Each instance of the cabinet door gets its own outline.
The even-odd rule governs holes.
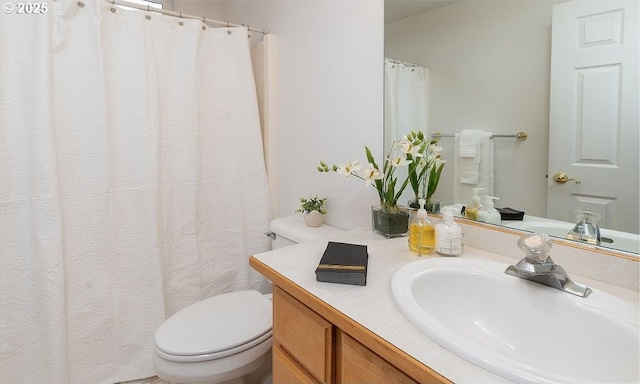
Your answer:
[[[337,330],[337,339],[336,380],[338,384],[350,384],[363,383],[372,384],[405,383],[418,384],[412,379],[394,366],[342,331]]]
[[[322,383],[330,383],[333,369],[332,362],[333,338],[332,340],[333,325],[294,298],[275,286],[274,295],[274,338],[279,345],[292,356],[316,379]]]
[[[301,367],[280,347],[274,347],[273,352],[273,384],[317,384],[317,382]]]

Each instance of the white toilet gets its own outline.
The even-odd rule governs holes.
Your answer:
[[[154,361],[157,376],[164,380],[176,383],[240,384],[271,383],[272,309],[271,295],[265,295],[253,290],[231,292],[208,298],[182,309],[166,320],[156,331]],[[327,225],[312,228],[305,225],[303,217],[295,215],[275,219],[270,226],[273,249],[328,237],[345,232]]]

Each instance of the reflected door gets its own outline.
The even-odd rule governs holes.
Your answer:
[[[554,5],[552,31],[552,51],[550,101],[549,168],[547,218],[575,222],[574,212],[577,208],[590,209],[599,213],[602,217],[598,223],[602,227],[635,233],[639,233],[639,155],[638,86],[639,80],[638,51],[638,1],[574,1]],[[566,177],[554,182],[553,174],[564,173]]]

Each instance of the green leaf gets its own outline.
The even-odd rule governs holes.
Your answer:
[[[391,179],[387,187],[387,189],[385,199],[386,202],[392,202],[394,197],[394,194],[396,179]]]
[[[405,179],[405,180],[397,194],[395,196],[393,201],[396,203],[400,197],[405,188],[407,187],[409,179]]]
[[[429,197],[433,195],[434,194],[438,184],[440,176],[444,167],[445,163],[442,163],[436,170],[436,166],[434,163],[428,182],[427,197]]]
[[[365,147],[366,155],[368,162],[372,164],[376,170],[379,170],[378,165],[377,165],[373,156],[370,150],[366,145]]]

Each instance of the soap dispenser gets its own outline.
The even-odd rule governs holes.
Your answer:
[[[501,224],[501,216],[498,210],[494,208],[494,200],[500,200],[496,197],[492,196],[486,196],[483,208],[478,212],[478,221],[499,225]]]
[[[480,209],[482,209],[480,194],[482,192],[486,189],[483,188],[473,188],[474,196],[473,194],[471,204],[465,208],[465,213],[464,211],[465,218],[472,220],[478,220],[478,213]]]
[[[462,229],[453,219],[453,212],[447,208],[443,214],[444,221],[435,225],[436,252],[442,255],[449,256],[456,256],[462,254]]]
[[[426,210],[424,209],[425,199],[419,199],[420,208],[417,213],[416,217],[412,220],[409,226],[409,237],[408,241],[409,249],[419,255],[433,253],[435,246],[435,227],[428,219]]]

